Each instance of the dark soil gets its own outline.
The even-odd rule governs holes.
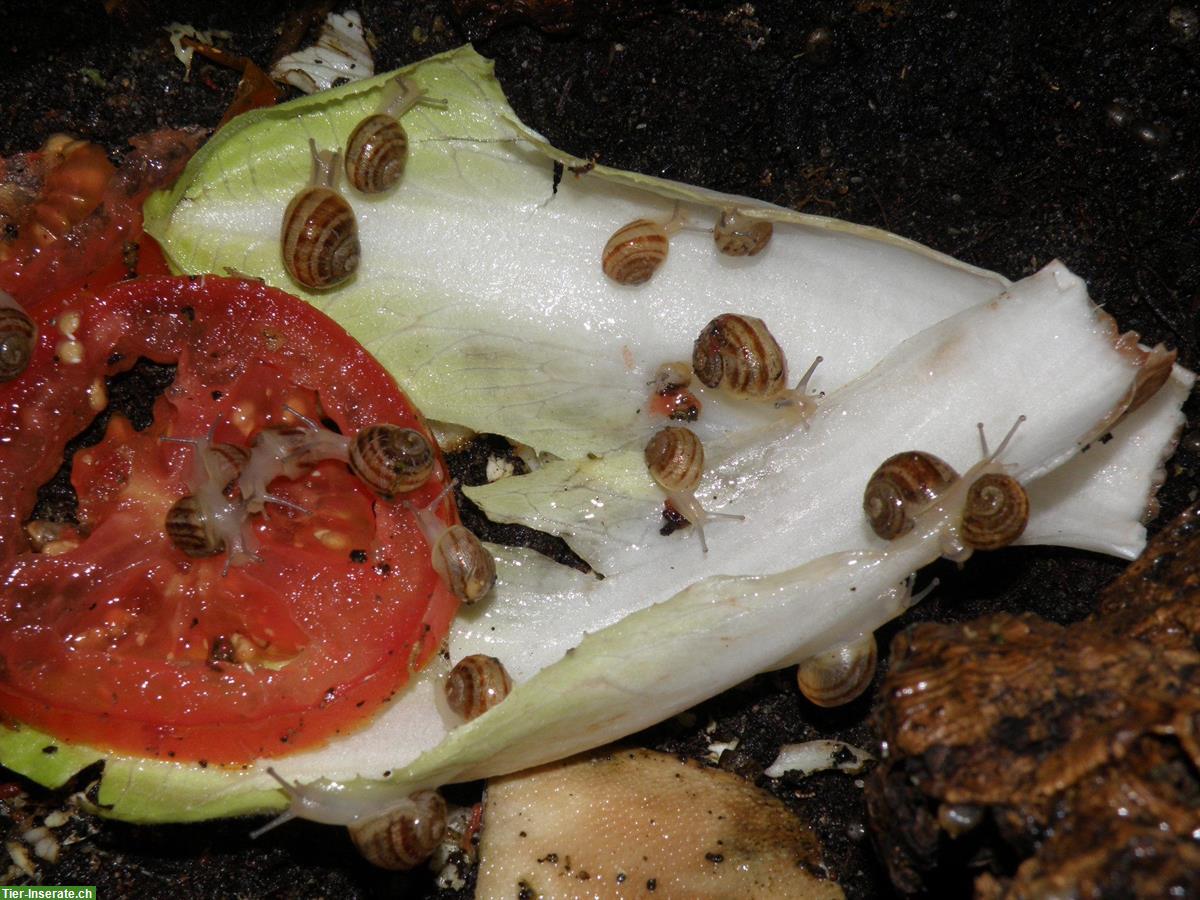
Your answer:
[[[882,1],[590,3],[567,20],[530,21],[494,15],[499,3],[408,3],[367,0],[355,5],[378,40],[377,65],[380,71],[456,46],[469,38],[497,63],[497,73],[519,115],[559,147],[603,162],[882,227],[1016,279],[1058,256],[1089,281],[1093,297],[1149,344],[1164,340],[1193,369],[1200,360],[1200,34],[1195,5],[1160,2],[938,4]],[[198,60],[187,82],[160,29],[172,19],[231,32],[224,45],[267,66],[294,4],[271,0],[199,3],[95,0],[7,10],[0,48],[0,155],[34,148],[52,132],[68,131],[102,142],[116,155],[129,135],[165,125],[216,125],[237,83],[237,74]],[[295,823],[251,844],[244,822],[149,829],[77,819],[70,827],[87,838],[65,849],[60,866],[43,866],[44,882],[100,884],[102,896],[439,896],[429,874],[389,875],[361,863],[342,832]],[[830,871],[853,897],[886,896],[891,892],[865,833],[861,781],[830,772],[796,783],[760,777],[781,743],[830,735],[870,748],[869,696],[841,710],[817,711],[801,701],[787,672],[761,677],[635,739],[646,745],[704,756],[711,740],[740,739],[720,764],[760,781],[812,822],[826,843]],[[1032,610],[1057,622],[1077,621],[1092,611],[1093,599],[1122,564],[1081,552],[1040,549],[1000,552],[974,561],[963,571],[935,566],[942,585],[935,595],[881,633],[881,652],[897,630],[916,620],[958,621],[988,612]],[[1196,493],[1200,434],[1186,434],[1161,497],[1165,518],[1182,510]],[[964,882],[948,860],[946,895],[963,894]]]

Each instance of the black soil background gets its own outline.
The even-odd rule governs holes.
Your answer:
[[[1167,342],[1194,369],[1200,340],[1200,6],[1165,2],[1054,3],[762,2],[527,2],[520,6],[558,10],[541,18],[501,15],[498,4],[362,2],[355,6],[378,41],[379,72],[470,41],[496,61],[498,75],[517,113],[561,148],[614,165],[884,228],[1015,279],[1057,257],[1088,280],[1094,298],[1148,343]],[[6,4],[0,48],[0,154],[34,149],[52,132],[67,131],[105,144],[116,158],[130,135],[161,126],[215,125],[236,86],[237,74],[199,61],[186,82],[160,27],[174,20],[231,32],[221,44],[266,66],[296,7],[282,2],[139,3],[95,2]],[[430,874],[389,875],[362,863],[341,831],[294,823],[252,843],[246,822],[146,828],[76,819],[67,830],[79,838],[57,867],[42,864],[42,882],[100,884],[102,896],[441,896]],[[877,742],[866,720],[875,692],[841,710],[820,711],[800,701],[790,672],[761,677],[633,739],[641,744],[703,757],[712,741],[740,740],[720,762],[771,789],[814,826],[827,845],[829,870],[855,898],[891,893],[872,852],[859,783],[852,774],[826,773],[795,783],[761,776],[781,743],[831,736],[872,748]],[[900,627],[920,619],[958,620],[997,610],[1032,610],[1062,623],[1088,614],[1096,591],[1120,572],[1121,563],[1081,552],[1035,549],[999,552],[973,561],[964,571],[934,566],[942,584],[932,597],[880,634],[883,647]],[[1187,432],[1160,497],[1165,517],[1181,510],[1196,493],[1200,439]],[[969,895],[969,874],[948,859],[942,896]],[[54,805],[62,798],[34,791],[36,802]]]

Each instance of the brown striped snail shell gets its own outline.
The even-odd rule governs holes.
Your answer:
[[[710,388],[722,387],[736,396],[771,399],[786,389],[787,371],[786,358],[780,346],[760,318],[728,313],[716,317],[706,325],[693,345],[693,368],[700,381]]]
[[[444,685],[445,696],[448,705],[456,714],[469,721],[483,714],[506,698],[512,689],[512,681],[502,663],[496,658],[481,654],[474,654],[465,657],[457,663],[451,671]]]
[[[376,424],[363,429],[356,434],[349,447],[349,462],[356,475],[374,491],[385,499],[392,499],[395,495],[415,490],[424,484],[433,472],[434,458],[432,447],[426,438],[417,431],[388,424]]]
[[[644,452],[647,468],[656,482],[670,493],[688,493],[694,491],[702,477],[704,469],[704,450],[700,439],[689,429],[677,426],[668,426],[659,430],[646,445]]]
[[[471,531],[462,525],[456,524],[446,528],[434,545],[432,552],[432,567],[442,578],[452,593],[465,603],[472,604],[487,594],[494,585],[496,578],[495,561],[491,554]]]
[[[1027,492],[1016,479],[1008,475],[993,472],[982,475],[970,485],[961,523],[961,536],[966,545],[979,550],[993,550],[1012,544],[1024,532],[1029,516],[1029,504]]]
[[[648,281],[667,258],[669,247],[668,230],[664,225],[645,218],[639,218],[618,229],[607,242],[602,253],[602,269],[607,277],[623,285],[639,285]]]
[[[409,870],[424,862],[442,841],[446,831],[447,810],[445,802],[437,791],[419,791],[406,799],[402,804],[383,815],[347,826],[350,836],[364,858],[378,867],[395,871]]]
[[[165,529],[172,543],[185,554],[194,558],[202,558],[217,555],[225,549],[225,542],[216,529],[215,524],[202,503],[193,495],[189,494],[182,497],[171,506],[166,516]]]
[[[890,540],[905,534],[913,528],[915,511],[935,500],[958,476],[954,469],[934,455],[919,451],[908,451],[889,457],[875,470],[864,491],[863,508],[874,532],[880,537]]]
[[[365,118],[353,131],[347,144],[345,156],[345,170],[348,182],[361,193],[372,194],[384,192],[396,184],[402,176],[406,166],[408,155],[408,137],[406,131],[397,119],[390,114],[380,113]]]
[[[36,343],[37,329],[32,320],[12,297],[0,291],[0,383],[12,380],[20,376],[27,368]]]
[[[355,215],[349,204],[334,187],[337,154],[317,153],[314,142],[310,139],[310,149],[313,155],[314,169],[312,183],[297,194],[288,205],[283,218],[281,236],[283,262],[290,276],[307,288],[319,290],[337,286],[355,273],[361,260]]]
[[[798,666],[796,675],[799,688],[807,699],[818,706],[829,707],[844,705],[859,697],[871,684],[877,667],[877,645],[873,634],[831,649],[806,660]]]
[[[753,256],[765,249],[773,234],[773,226],[771,222],[751,217],[733,208],[723,209],[719,219],[713,229],[714,244],[721,253],[731,256]]]
[[[238,478],[250,459],[251,453],[247,448],[234,444],[221,442],[206,447],[203,452],[203,464],[210,478],[223,490],[233,481]]]

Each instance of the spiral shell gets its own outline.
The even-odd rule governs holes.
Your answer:
[[[733,208],[722,210],[720,218],[713,229],[714,242],[719,252],[731,256],[754,256],[763,250],[769,242],[773,234],[773,226],[771,222],[750,217]]]
[[[334,189],[322,186],[309,186],[293,197],[284,215],[281,234],[283,262],[288,272],[299,284],[314,290],[326,289],[342,283],[354,274],[360,262],[360,250],[355,216],[347,201]]]
[[[203,464],[209,476],[222,490],[239,476],[251,458],[251,453],[247,448],[229,443],[216,443],[204,448]]]
[[[189,494],[184,496],[174,503],[166,515],[165,529],[172,543],[185,554],[194,558],[202,558],[217,555],[225,549],[225,541],[219,534],[205,508],[194,495]]]
[[[36,344],[37,329],[32,320],[11,297],[0,291],[0,383],[12,380],[18,377],[26,370]]]
[[[969,486],[961,527],[962,540],[970,547],[980,550],[993,550],[1012,544],[1024,532],[1029,516],[1029,503],[1026,491],[1016,479],[1004,473],[986,473]]]
[[[693,344],[693,368],[700,381],[710,388],[722,387],[736,396],[770,399],[785,390],[787,375],[786,358],[781,348],[762,320],[754,317],[728,313],[716,317],[708,323]]]
[[[502,663],[496,658],[480,654],[474,654],[465,657],[457,663],[451,671],[444,685],[445,696],[448,705],[456,714],[469,721],[481,715],[504,700],[512,689],[512,681]]]
[[[344,165],[347,178],[351,185],[362,193],[372,194],[384,192],[396,184],[402,176],[406,166],[408,155],[408,136],[400,122],[391,115],[381,113],[366,117],[353,131],[347,144]]]
[[[846,704],[859,697],[871,684],[877,667],[877,645],[873,634],[863,638],[831,649],[804,661],[797,669],[797,683],[802,693],[810,702],[823,707],[832,707]]]
[[[677,426],[668,426],[659,430],[646,445],[644,455],[648,470],[658,484],[671,493],[685,493],[693,491],[698,485],[704,472],[704,450],[700,439],[689,429]]]
[[[913,511],[934,501],[940,493],[959,477],[954,469],[934,455],[919,451],[909,451],[894,455],[883,462],[872,475],[864,491],[863,508],[874,531],[880,537],[890,540],[905,534],[913,528]]]
[[[639,285],[648,281],[667,258],[669,247],[668,232],[662,224],[643,218],[639,218],[617,230],[606,243],[602,255],[602,268],[607,277],[623,285]]]
[[[677,361],[662,363],[656,370],[653,382],[653,387],[656,393],[667,394],[689,386],[692,380],[692,372],[687,363]]]
[[[465,603],[472,604],[487,594],[496,582],[495,559],[471,531],[462,525],[455,524],[446,528],[435,544],[432,551],[432,567],[443,579],[453,594]]]
[[[418,488],[426,482],[432,473],[434,465],[433,449],[427,439],[417,431],[388,424],[377,424],[365,428],[358,432],[350,444],[349,461],[352,469],[359,478],[384,499],[391,499],[397,494],[409,492]]]
[[[365,859],[378,867],[395,871],[409,870],[424,862],[440,844],[446,832],[447,811],[445,802],[437,791],[418,791],[386,814],[347,826],[350,837]]]

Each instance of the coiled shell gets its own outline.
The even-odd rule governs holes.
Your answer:
[[[980,550],[993,550],[1012,544],[1024,532],[1029,516],[1029,503],[1026,491],[1016,479],[1004,474],[994,472],[983,475],[971,484],[968,490],[961,526],[962,539],[970,547]]]
[[[846,704],[859,697],[871,684],[877,667],[877,646],[874,635],[868,635],[862,639],[839,646],[815,656],[801,663],[797,670],[797,683],[802,693],[810,702],[823,707],[833,707]]]
[[[465,603],[472,604],[487,594],[494,585],[496,578],[495,560],[490,553],[470,530],[461,525],[455,524],[446,528],[435,544],[432,551],[432,567],[443,579],[453,594]]]
[[[875,470],[864,491],[863,508],[874,532],[882,538],[890,540],[905,534],[914,527],[913,512],[934,501],[940,493],[959,477],[954,469],[934,455],[919,451],[909,451],[894,455],[886,460]]]
[[[698,486],[704,471],[704,450],[700,439],[689,429],[677,426],[667,426],[658,431],[646,445],[644,453],[647,468],[657,483],[670,493],[690,493]]]
[[[437,791],[418,791],[387,814],[348,826],[350,836],[364,858],[376,866],[393,871],[409,870],[425,861],[442,841],[446,831],[447,810],[445,802]]]
[[[606,243],[602,255],[602,268],[607,277],[623,285],[638,285],[647,282],[667,258],[669,247],[668,232],[662,224],[643,218],[639,218],[617,230]]]
[[[408,137],[406,131],[397,119],[390,115],[381,113],[366,117],[353,131],[346,147],[344,167],[348,181],[360,192],[370,194],[385,192],[396,184],[402,176],[406,166],[408,155]]]
[[[357,270],[360,260],[360,250],[355,216],[347,201],[334,189],[322,186],[309,186],[293,197],[284,215],[281,234],[283,262],[288,272],[299,284],[314,290],[326,289],[344,282]]]
[[[653,387],[656,393],[663,394],[669,393],[689,386],[692,380],[692,370],[685,362],[664,362],[656,370],[653,382]]]
[[[224,490],[231,482],[238,478],[250,459],[251,453],[246,447],[223,442],[210,445],[204,449],[204,467],[210,478]]]
[[[700,381],[710,388],[723,388],[736,396],[771,399],[786,388],[787,364],[783,351],[762,320],[754,317],[728,313],[716,317],[707,324],[693,344],[693,368]]]
[[[350,444],[349,462],[356,475],[373,490],[385,499],[392,499],[395,495],[415,490],[425,483],[432,473],[434,465],[433,449],[427,439],[417,431],[388,424],[376,424],[360,430]]]
[[[458,715],[469,721],[483,714],[506,698],[512,689],[512,681],[502,663],[496,658],[480,654],[465,656],[451,671],[444,685],[445,697],[450,708]]]
[[[12,380],[20,376],[27,368],[36,343],[37,330],[32,320],[9,296],[0,292],[0,383]]]
[[[166,515],[165,530],[173,544],[186,555],[195,558],[202,558],[217,555],[225,549],[225,542],[218,532],[204,507],[193,494],[184,496],[174,503]]]
[[[713,229],[714,244],[721,253],[731,256],[753,256],[765,249],[773,234],[773,226],[771,222],[750,217],[734,209],[725,209]]]

